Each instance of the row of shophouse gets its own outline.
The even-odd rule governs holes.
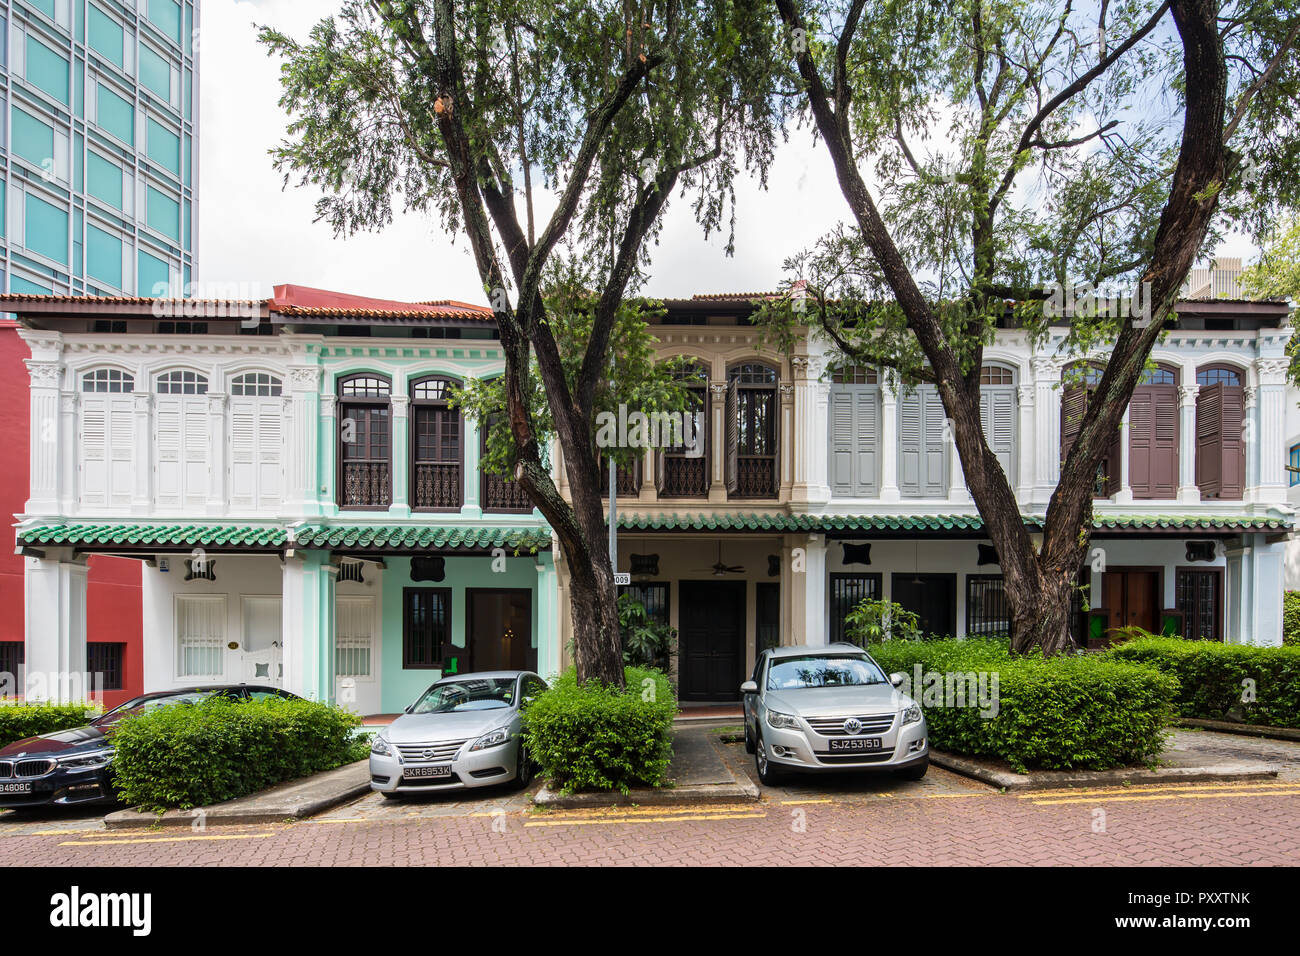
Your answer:
[[[502,357],[489,310],[458,302],[403,303],[280,286],[270,301],[164,303],[154,299],[7,295],[27,351],[29,481],[14,527],[22,564],[25,634],[0,640],[0,671],[21,663],[28,673],[107,672],[110,695],[217,681],[270,682],[367,713],[398,712],[441,672],[520,666],[554,674],[566,663],[571,631],[565,562],[544,521],[510,481],[480,471],[481,431],[446,401],[450,385],[501,373]],[[753,295],[670,299],[654,333],[662,356],[689,358],[702,449],[648,449],[636,466],[618,469],[618,567],[651,614],[679,629],[678,682],[683,702],[733,701],[759,650],[775,644],[818,644],[842,638],[845,614],[864,597],[886,597],[917,611],[926,630],[957,635],[1004,632],[1008,620],[996,555],[984,536],[934,387],[901,388],[881,369],[845,366],[819,342],[803,341],[790,356],[766,350],[750,320]],[[1074,617],[1078,640],[1096,645],[1127,624],[1214,641],[1278,644],[1294,501],[1289,442],[1300,427],[1286,377],[1286,304],[1201,298],[1182,302],[1096,479],[1096,527]],[[1017,328],[1001,329],[985,352],[981,373],[984,428],[1032,528],[1042,518],[1098,367],[1061,358],[1059,336],[1035,349]],[[98,563],[139,579],[138,639],[104,641],[122,622],[87,599],[88,570]]]

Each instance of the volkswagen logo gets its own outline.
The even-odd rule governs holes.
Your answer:
[[[843,724],[843,730],[848,735],[856,735],[860,733],[862,729],[862,723],[857,717],[848,717]]]
[[[435,755],[435,751],[431,748],[426,748],[422,753],[423,758],[427,760],[433,759]]]

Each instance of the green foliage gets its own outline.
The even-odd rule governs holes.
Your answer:
[[[1235,721],[1261,725],[1300,728],[1300,646],[1262,647],[1160,637],[1148,635],[1112,648],[1106,654],[1112,659],[1156,668],[1177,678],[1181,689],[1175,701],[1180,716],[1203,719]]]
[[[864,599],[845,617],[845,636],[851,641],[861,646],[886,640],[919,640],[922,636],[918,615],[889,600]]]
[[[21,739],[47,733],[86,725],[99,711],[98,707],[88,703],[66,704],[40,703],[22,703],[0,699],[0,747]]]
[[[270,698],[258,701],[244,701],[215,696],[196,704],[172,704],[124,720],[113,735],[115,785],[126,803],[157,810],[205,806],[253,793],[277,783],[334,768],[367,757],[367,743],[352,734],[360,719],[346,710],[311,701]]]
[[[677,644],[677,631],[669,625],[650,619],[643,604],[630,595],[625,594],[619,596],[617,606],[625,666],[651,668],[665,672],[669,670]]]
[[[1285,591],[1283,599],[1283,644],[1290,646],[1300,646],[1300,591]]]
[[[662,787],[672,752],[672,723],[677,707],[671,685],[662,671],[628,666],[625,670],[625,689],[609,687],[593,680],[579,685],[573,670],[566,671],[526,710],[525,743],[555,787],[566,793],[582,790],[618,790],[625,793],[632,787]]]
[[[921,686],[911,686],[911,695],[922,704],[934,748],[951,753],[1002,760],[1017,769],[1106,769],[1153,761],[1163,748],[1163,730],[1172,715],[1178,680],[1155,669],[1089,655],[1046,657],[1039,655],[1012,655],[1004,639],[973,639],[936,641],[892,641],[870,648],[873,656],[887,672],[901,671],[915,682],[916,668],[940,678],[922,676]],[[986,685],[997,707],[951,706],[945,690],[951,680],[958,687],[957,674],[970,685],[982,674],[986,675]]]
[[[1241,277],[1242,288],[1251,296],[1261,298],[1276,298],[1294,302],[1300,299],[1300,215],[1293,214],[1273,230],[1265,240],[1259,261],[1244,270]]]

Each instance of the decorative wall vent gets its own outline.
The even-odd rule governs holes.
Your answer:
[[[871,565],[871,559],[870,555],[871,543],[857,544],[845,542],[841,545],[843,549],[843,565],[856,564]]]
[[[440,582],[445,579],[445,558],[441,556],[412,557],[410,576],[412,581],[427,581]]]
[[[630,574],[635,575],[659,576],[659,556],[656,552],[652,554],[630,554]]]
[[[1186,560],[1190,562],[1210,562],[1215,560],[1216,549],[1214,540],[1205,541],[1186,541]]]
[[[363,562],[342,562],[340,565],[338,579],[340,581],[350,581],[360,583],[364,583],[363,574]]]
[[[208,558],[185,559],[186,573],[183,580],[188,581],[196,579],[215,581],[215,560]]]
[[[988,565],[999,565],[1000,561],[996,551],[992,545],[982,544],[977,544],[978,556],[977,565],[981,566]]]

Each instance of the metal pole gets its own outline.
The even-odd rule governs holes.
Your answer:
[[[609,458],[609,512],[608,545],[609,555],[612,571],[617,573],[617,531],[616,527],[617,515],[617,487],[616,462],[612,452]]]

